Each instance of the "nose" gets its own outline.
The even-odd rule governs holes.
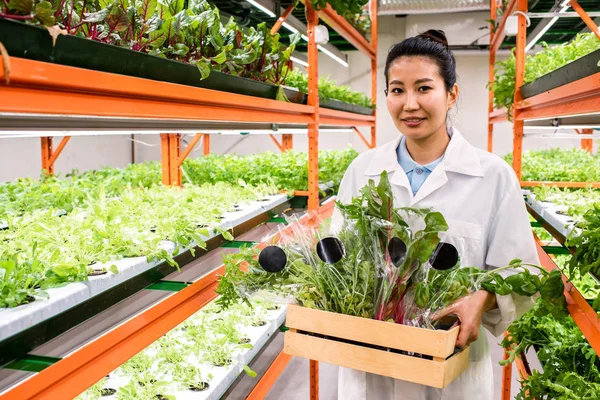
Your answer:
[[[406,111],[414,111],[419,109],[419,105],[417,99],[415,95],[409,92],[406,97],[406,102],[404,105],[403,110]]]

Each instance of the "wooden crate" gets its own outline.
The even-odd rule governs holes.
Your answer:
[[[286,324],[289,329],[285,334],[284,353],[309,359],[439,388],[445,387],[466,369],[469,361],[469,346],[453,355],[459,330],[458,326],[449,331],[424,329],[369,319],[338,314],[293,305],[288,306]],[[432,360],[398,353],[387,349],[398,350],[432,356]]]

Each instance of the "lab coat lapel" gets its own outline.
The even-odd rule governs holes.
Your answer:
[[[417,203],[425,198],[435,191],[444,186],[448,181],[447,172],[454,172],[467,175],[483,177],[483,173],[479,158],[477,151],[462,135],[456,128],[452,128],[452,137],[444,155],[444,159],[434,170],[424,183],[411,202],[411,206]]]
[[[411,201],[411,206],[415,205],[415,204],[423,199],[447,183],[448,179],[444,167],[444,162],[442,161],[434,170],[431,174],[425,181],[414,197]]]
[[[398,136],[395,140],[387,143],[378,149],[365,172],[366,176],[379,176],[383,171],[387,171],[389,175],[390,184],[403,187],[409,192],[411,199],[412,197],[412,192],[408,178],[400,166],[398,162],[396,150],[400,142],[402,136]]]

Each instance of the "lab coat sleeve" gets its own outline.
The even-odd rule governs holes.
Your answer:
[[[524,262],[539,265],[539,260],[525,205],[519,185],[516,179],[511,179],[511,185],[501,202],[497,212],[492,219],[487,239],[486,268],[491,270],[508,265],[512,259],[520,259]],[[514,294],[508,295],[496,295],[498,308],[484,313],[482,320],[483,326],[496,336],[500,336],[508,327],[510,323],[521,316],[532,308],[535,302],[535,298]],[[518,271],[509,269],[501,272],[502,277],[508,276]],[[534,268],[531,273],[540,273]]]

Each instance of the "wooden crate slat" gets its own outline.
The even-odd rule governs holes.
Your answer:
[[[442,388],[447,385],[461,373],[467,367],[469,355],[469,347],[445,361],[436,361],[419,358],[326,339],[290,331],[285,333],[284,353],[309,359],[354,369],[438,388]]]
[[[459,331],[458,326],[449,331],[424,329],[386,322],[317,310],[299,306],[290,305],[287,312],[286,326],[293,329],[380,346],[443,358],[449,357],[454,351],[455,345]]]

